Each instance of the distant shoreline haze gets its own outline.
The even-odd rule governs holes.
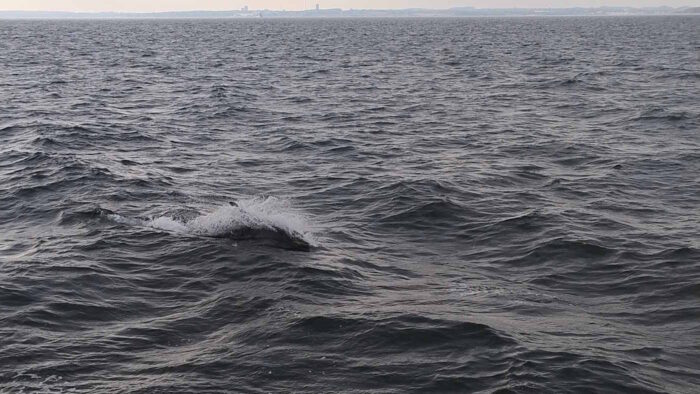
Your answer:
[[[299,11],[273,10],[256,10],[245,8],[239,10],[221,11],[205,11],[133,12],[75,12],[53,11],[24,11],[0,10],[0,18],[5,19],[113,19],[174,18],[248,18],[271,17],[287,18],[310,17],[463,17],[486,16],[582,16],[649,15],[700,14],[700,7],[663,7],[602,7],[588,8],[582,7],[560,8],[484,8],[462,7],[443,9],[410,8],[404,9],[342,9],[338,8],[326,9],[322,8]]]

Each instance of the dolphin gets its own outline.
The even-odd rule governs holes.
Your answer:
[[[275,227],[260,228],[248,227],[243,227],[232,230],[225,234],[219,235],[220,238],[228,238],[236,240],[257,240],[270,241],[274,246],[290,250],[307,252],[311,250],[311,244],[304,239],[302,235],[296,232],[289,233],[288,231]]]
[[[258,228],[250,227],[244,227],[235,229],[222,236],[223,237],[239,240],[268,240],[273,241],[274,245],[285,249],[297,251],[305,251],[307,252],[311,250],[311,245],[301,234],[296,231],[288,231],[275,226]],[[237,201],[229,201],[229,205],[236,207],[240,207]]]
[[[215,238],[225,238],[233,240],[260,240],[271,246],[294,251],[310,251],[312,247],[310,243],[306,241],[301,233],[293,230],[288,230],[275,226],[270,225],[260,227],[248,226],[236,228],[220,234],[214,235],[199,235]],[[116,214],[112,211],[101,207],[96,207],[87,214],[102,217],[110,217]],[[234,207],[240,207],[237,202],[233,201],[228,203]],[[134,218],[139,222],[147,222],[149,219],[139,218]]]

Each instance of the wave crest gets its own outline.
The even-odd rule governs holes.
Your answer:
[[[292,207],[288,201],[274,197],[256,198],[244,199],[221,206],[212,212],[200,215],[189,219],[165,215],[146,219],[129,218],[113,213],[108,215],[109,219],[119,223],[156,229],[178,234],[214,237],[230,238],[239,240],[250,239],[267,239],[275,241],[277,245],[289,248],[306,250],[318,245],[303,215]]]

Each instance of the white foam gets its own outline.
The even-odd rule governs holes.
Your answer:
[[[305,217],[286,200],[272,197],[254,198],[238,200],[236,206],[227,204],[218,208],[212,212],[199,216],[189,221],[184,222],[168,216],[155,217],[147,220],[129,218],[116,214],[107,215],[110,219],[120,223],[136,226],[148,227],[174,233],[207,236],[221,236],[241,228],[266,229],[278,229],[284,231],[292,237],[300,238],[312,245],[317,245]]]
[[[183,223],[169,217],[164,216],[155,218],[147,222],[147,226],[171,232],[179,233],[183,233],[183,234],[188,232],[187,226]]]

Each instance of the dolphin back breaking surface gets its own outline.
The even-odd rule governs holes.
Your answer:
[[[291,250],[309,251],[316,243],[303,216],[297,211],[293,209],[287,201],[273,197],[255,198],[235,201],[219,207],[212,212],[200,215],[164,215],[145,219],[125,217],[107,210],[101,209],[108,218],[116,222],[137,226],[148,227],[181,235],[189,235],[220,238],[226,238],[234,240],[255,240],[260,241],[264,244]]]

